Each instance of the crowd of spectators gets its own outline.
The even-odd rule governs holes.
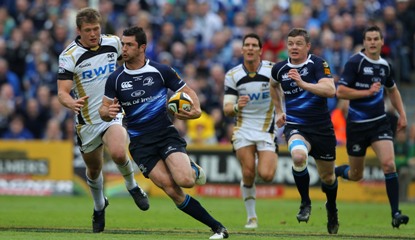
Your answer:
[[[396,65],[396,79],[403,84],[411,84],[411,71],[414,63],[415,0],[311,0],[305,1],[287,0],[71,0],[0,0],[0,139],[74,139],[73,114],[59,104],[56,94],[57,89],[56,80],[58,55],[76,36],[75,15],[79,9],[89,6],[98,8],[103,17],[102,32],[120,36],[123,29],[131,25],[137,25],[144,28],[148,37],[147,58],[171,65],[199,95],[204,116],[196,124],[176,123],[181,132],[192,143],[229,143],[232,129],[232,119],[225,118],[222,113],[223,84],[225,72],[242,61],[241,54],[241,40],[245,33],[256,32],[263,40],[263,58],[275,62],[287,57],[285,42],[288,31],[293,27],[304,27],[310,32],[312,39],[312,52],[321,56],[329,62],[336,80],[341,72],[345,62],[350,56],[361,48],[363,29],[370,24],[376,24],[384,29],[385,41],[383,56]],[[336,110],[337,103],[336,99],[332,99],[329,109]]]

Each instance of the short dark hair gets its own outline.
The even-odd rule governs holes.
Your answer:
[[[383,40],[383,35],[381,30],[380,27],[379,27],[375,25],[371,26],[370,26],[365,29],[363,33],[363,39],[365,39],[367,31],[368,32],[379,32],[381,40],[382,38]]]
[[[135,39],[139,46],[143,44],[147,44],[147,39],[146,34],[142,27],[132,26],[133,27],[126,28],[123,32],[123,36],[135,36]]]
[[[261,49],[262,49],[262,42],[259,36],[255,33],[248,33],[250,34],[246,34],[243,38],[243,42],[241,43],[245,44],[245,40],[248,38],[254,38],[258,40],[258,44]]]
[[[101,18],[102,20],[100,13],[95,9],[87,7],[88,8],[84,8],[79,11],[76,16],[76,24],[77,28],[81,29],[83,23],[101,23]]]
[[[310,41],[310,36],[307,30],[303,28],[294,28],[288,33],[288,37],[292,37],[303,36],[305,40],[306,43],[310,43],[311,39]]]

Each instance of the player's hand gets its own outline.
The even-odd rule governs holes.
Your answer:
[[[113,103],[108,106],[108,116],[113,119],[116,118],[118,113],[120,113],[121,107],[117,98],[115,96],[113,102]]]
[[[396,128],[397,133],[399,131],[405,131],[405,130],[407,126],[407,121],[406,117],[399,117],[398,120],[397,125],[397,130]]]
[[[381,84],[380,82],[377,82],[373,83],[370,87],[369,92],[371,93],[368,95],[372,96],[376,95],[380,90],[382,85]]]
[[[278,114],[277,117],[276,124],[278,128],[280,128],[284,126],[286,122],[286,114],[284,113],[280,114]]]
[[[196,119],[200,117],[201,115],[201,111],[200,109],[196,109],[192,104],[190,112],[182,109],[178,109],[178,112],[173,114],[175,117],[181,120]]]
[[[297,69],[290,69],[288,73],[288,77],[295,81],[300,88],[302,86],[300,86],[303,81],[302,80],[301,76],[298,71]]]
[[[239,111],[247,105],[250,99],[248,95],[243,95],[239,96],[239,97],[237,102]]]
[[[77,99],[76,98],[73,104],[70,108],[77,114],[79,114],[79,113],[81,109],[85,104],[86,100],[90,97],[89,96],[85,96]]]

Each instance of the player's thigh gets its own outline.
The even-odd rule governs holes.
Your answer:
[[[255,169],[255,165],[256,157],[255,155],[256,151],[256,146],[254,145],[249,145],[240,148],[237,150],[236,151],[236,156],[240,163],[243,169]]]
[[[364,158],[366,157],[362,156],[349,156],[349,161],[350,171],[351,175],[355,175],[356,174],[360,175],[363,174],[365,162]]]
[[[110,153],[121,150],[126,151],[128,139],[127,133],[125,129],[122,125],[118,124],[113,124],[108,127],[102,138],[105,145]]]
[[[174,182],[170,171],[167,166],[163,160],[159,160],[148,175],[155,185],[163,189],[171,187],[174,185]]]
[[[168,156],[165,161],[168,169],[173,177],[173,179],[177,180],[185,178],[193,178],[193,170],[190,164],[190,160],[189,156],[185,153],[181,152],[174,152],[169,155]]]
[[[258,151],[258,163],[257,170],[260,176],[271,178],[275,175],[275,172],[277,167],[278,155],[274,152],[276,151],[272,151],[266,150],[268,151]]]

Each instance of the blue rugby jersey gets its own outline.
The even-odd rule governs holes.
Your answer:
[[[125,118],[127,122],[127,130],[130,137],[133,138],[148,133],[153,132],[166,127],[172,126],[171,120],[169,119],[166,105],[168,96],[168,88],[175,92],[183,88],[186,84],[174,70],[170,67],[150,60],[146,60],[145,65],[141,68],[137,70],[130,70],[125,68],[125,64],[110,75],[106,83],[104,96],[110,99],[117,98],[125,113]]]
[[[395,83],[392,77],[393,73],[390,64],[385,59],[381,58],[378,60],[371,60],[362,52],[360,52],[351,57],[346,64],[340,79],[339,84],[351,88],[360,90],[369,89],[374,82],[381,82],[382,86],[389,88],[394,87]],[[376,120],[386,116],[383,94],[384,96],[384,89],[382,88],[377,94],[363,98],[350,100],[348,115],[348,119],[353,122],[368,122]]]
[[[321,58],[314,55],[310,54],[304,63],[296,65],[290,63],[289,59],[276,63],[271,70],[271,79],[281,84],[284,95],[286,110],[286,121],[288,124],[311,125],[327,125],[331,124],[331,119],[327,104],[327,98],[318,96],[297,86],[295,81],[288,77],[288,73],[290,69],[296,69],[300,74],[303,81],[310,83],[316,83],[323,78],[332,78],[330,68],[327,62]]]

